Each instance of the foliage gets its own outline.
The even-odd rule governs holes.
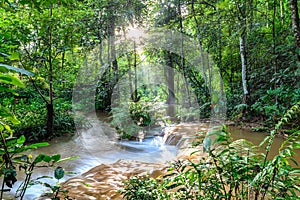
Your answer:
[[[59,200],[61,196],[64,200],[68,200],[71,199],[68,195],[68,190],[63,189],[59,180],[63,178],[66,172],[65,171],[62,167],[56,167],[54,171],[54,173],[52,178],[51,176],[42,176],[37,178],[30,181],[29,186],[29,187],[32,185],[40,185],[44,186],[50,190],[43,194],[43,196],[46,196],[51,197],[51,200]],[[44,179],[48,180],[49,179],[53,179],[53,177],[54,177],[57,181],[55,185],[48,184],[50,183],[46,181],[44,181]],[[71,158],[63,159],[63,161],[64,161],[73,159],[78,157],[69,157]]]
[[[16,135],[25,135],[28,141],[39,141],[43,139],[47,139],[45,125],[46,121],[45,117],[46,113],[46,110],[44,106],[42,101],[37,97],[30,97],[26,102],[22,101],[14,106],[15,113],[17,117],[21,123],[13,126]],[[71,103],[67,101],[62,101],[54,107],[55,115],[53,130],[54,131],[54,135],[50,137],[60,136],[66,133],[73,133],[75,130],[75,122],[74,124],[75,119],[70,107]]]
[[[266,118],[266,122],[273,122],[278,120],[283,112],[289,107],[299,101],[300,95],[300,90],[298,89],[291,90],[290,88],[284,86],[280,86],[274,90],[268,90],[267,93],[258,99],[258,101],[253,104],[252,107],[255,111],[260,113],[260,115],[264,118]],[[287,99],[291,100],[289,102],[285,102],[286,98]]]
[[[127,181],[125,183],[127,187],[123,190],[119,191],[123,196],[125,200],[132,200],[130,199],[143,200],[147,199],[151,200],[164,199],[168,199],[168,195],[164,192],[164,188],[160,187],[159,182],[157,179],[151,178],[147,176],[142,177],[134,176]]]
[[[257,121],[262,120],[270,127],[279,120],[281,113],[300,99],[299,83],[298,51],[294,43],[294,38],[290,21],[291,17],[287,1],[219,1],[205,2],[172,0],[168,1],[160,1],[120,0],[112,2],[106,0],[96,1],[92,0],[87,2],[68,0],[63,2],[57,1],[14,1],[8,0],[1,3],[0,25],[1,29],[0,61],[19,67],[19,73],[23,68],[33,71],[36,76],[28,80],[24,77],[30,95],[35,96],[29,101],[16,107],[16,113],[23,124],[29,123],[24,128],[37,134],[35,138],[44,137],[47,111],[45,103],[54,104],[55,111],[53,133],[59,135],[61,130],[57,130],[57,125],[61,122],[63,127],[70,131],[74,131],[70,111],[66,112],[57,111],[58,104],[71,104],[72,92],[78,70],[88,56],[87,52],[92,49],[99,49],[96,56],[100,64],[107,67],[104,73],[96,80],[97,84],[94,107],[98,110],[110,111],[111,106],[112,91],[124,74],[132,71],[134,53],[130,45],[119,47],[113,42],[121,37],[128,37],[125,33],[131,27],[136,27],[140,26],[152,28],[161,27],[184,34],[199,43],[199,50],[181,55],[161,49],[144,49],[145,60],[138,58],[138,65],[168,65],[168,55],[172,56],[173,68],[183,75],[186,83],[178,81],[177,85],[179,89],[176,95],[182,102],[188,102],[194,92],[200,111],[194,110],[184,116],[187,110],[183,109],[176,118],[187,118],[200,112],[201,118],[209,118],[213,104],[208,78],[214,74],[199,72],[206,67],[204,62],[198,66],[194,66],[189,62],[189,58],[199,56],[194,52],[207,52],[214,62],[208,65],[217,68],[222,77],[222,82],[227,101],[227,116],[232,119]],[[248,67],[247,72],[248,87],[250,94],[247,102],[242,102],[241,64],[239,48],[239,36],[245,32]],[[117,48],[129,49],[126,55],[113,55],[121,50]],[[2,101],[14,101],[11,96],[0,95]],[[186,87],[190,93],[184,97],[182,87]],[[35,110],[39,110],[36,119],[27,116],[34,114]],[[247,23],[244,27],[241,19],[244,15]],[[139,76],[132,73],[132,80]],[[86,107],[84,98],[81,107]],[[32,109],[26,107],[32,105]]]
[[[138,132],[142,130],[147,127],[161,126],[167,124],[167,119],[164,118],[165,111],[165,106],[163,102],[157,97],[153,96],[149,95],[142,95],[138,102],[125,102],[121,103],[118,107],[112,108],[111,114],[113,114],[113,118],[111,123],[116,127],[118,133],[120,134],[121,138],[125,138],[129,139],[133,137],[137,136]]]
[[[18,171],[23,171],[25,176],[24,180],[17,190],[16,196],[23,199],[27,188],[31,185],[31,177],[35,169],[41,167],[52,167],[57,163],[68,159],[72,159],[74,158],[61,159],[59,154],[50,156],[41,154],[34,158],[31,154],[26,153],[27,151],[35,149],[39,147],[49,146],[48,142],[35,143],[28,145],[25,144],[26,140],[25,136],[16,137],[13,135],[13,131],[10,126],[12,124],[16,124],[20,123],[17,119],[8,109],[4,107],[0,104],[0,136],[1,134],[0,143],[0,163],[0,174],[3,178],[1,189],[1,193],[0,197],[2,200],[4,191],[10,191],[10,189],[6,190],[5,185],[9,188],[12,188],[15,183],[16,184]],[[13,93],[16,95],[18,94],[11,90],[13,86],[19,86],[24,87],[24,86],[20,79],[10,74],[4,73],[6,69],[14,71],[23,73],[27,75],[32,75],[32,73],[30,72],[6,65],[0,65],[5,68],[4,70],[0,68],[1,75],[0,78],[0,82],[5,83],[5,85],[1,85],[4,91]],[[60,179],[63,177],[63,169],[61,168],[55,170],[55,178]],[[8,90],[9,85],[10,89]]]
[[[196,144],[202,143],[203,151],[207,153],[201,155],[198,161],[180,160],[173,162],[168,171],[161,181],[134,177],[125,183],[125,188],[121,193],[132,198],[139,197],[139,190],[151,196],[146,198],[155,198],[155,191],[162,191],[162,199],[267,199],[297,199],[300,187],[299,169],[292,166],[291,162],[297,163],[293,158],[295,151],[300,148],[299,141],[300,131],[297,131],[288,137],[283,143],[277,155],[272,158],[268,156],[271,147],[276,133],[286,123],[294,117],[300,112],[300,102],[291,107],[276,125],[273,131],[262,142],[259,147],[255,146],[246,140],[239,140],[233,141],[228,131],[227,133],[225,125],[222,130],[214,130],[206,134],[206,136],[200,134],[194,142]],[[259,148],[266,142],[265,153],[260,153]]]
[[[23,135],[27,138],[26,143],[62,135],[75,130],[74,121],[82,122],[82,127],[88,127],[82,118],[75,118],[71,110],[72,89],[75,83],[78,70],[85,61],[90,49],[99,49],[96,58],[101,65],[107,64],[107,69],[97,81],[96,105],[86,105],[86,99],[82,99],[81,107],[89,110],[91,106],[99,110],[113,111],[113,123],[122,137],[130,138],[146,126],[171,123],[163,111],[169,88],[158,88],[163,95],[144,94],[138,102],[129,102],[123,99],[119,102],[119,107],[112,107],[112,91],[124,74],[131,72],[134,54],[131,50],[125,55],[115,55],[120,50],[116,44],[118,37],[126,37],[125,33],[129,27],[143,26],[150,29],[160,27],[177,32],[189,37],[199,44],[199,49],[183,54],[154,48],[143,53],[148,58],[134,60],[145,64],[171,66],[185,77],[177,83],[179,104],[189,102],[194,92],[200,110],[195,106],[181,109],[176,116],[178,120],[196,118],[199,114],[203,118],[209,118],[214,105],[211,87],[210,78],[219,72],[222,78],[220,82],[226,94],[227,104],[227,116],[238,121],[263,121],[268,127],[272,127],[277,123],[276,127],[264,141],[267,145],[266,154],[261,156],[249,149],[244,149],[248,154],[241,156],[225,130],[213,133],[217,138],[215,142],[208,138],[202,139],[210,160],[202,160],[198,163],[187,162],[175,163],[164,184],[152,179],[145,178],[146,183],[133,180],[132,185],[136,182],[143,187],[147,187],[148,181],[158,189],[162,185],[168,188],[179,187],[178,191],[170,194],[177,198],[190,198],[190,195],[198,197],[205,195],[209,198],[230,198],[240,194],[240,198],[248,198],[248,194],[276,197],[276,193],[281,192],[276,198],[280,199],[282,195],[293,195],[293,187],[297,187],[296,180],[291,174],[299,172],[289,166],[289,160],[298,146],[299,115],[297,111],[300,97],[299,84],[299,47],[295,42],[291,17],[292,10],[288,0],[272,1],[247,0],[221,1],[169,0],[171,1],[155,0],[144,1],[138,0],[91,0],[85,1],[63,0],[31,0],[2,0],[0,7],[0,62],[6,64],[0,64],[0,127],[2,143],[6,148],[2,149],[3,174],[9,185],[13,184],[16,171],[9,162],[13,158],[5,154],[21,153],[26,147]],[[242,76],[239,39],[242,35],[246,39],[245,48],[248,67],[246,80],[248,84],[249,95],[244,103],[242,88]],[[274,159],[267,160],[268,152],[274,138],[277,133],[290,135]],[[198,66],[192,66],[188,58],[201,56],[194,53],[199,51],[208,53],[213,62],[206,66],[204,57]],[[26,87],[17,91],[11,83],[22,88],[23,84],[12,71],[19,74]],[[47,134],[48,122],[51,122],[51,135]],[[130,89],[126,88],[126,94],[121,97],[132,95]],[[281,114],[294,104],[282,119]],[[139,74],[132,74],[132,78],[136,81]],[[28,158],[26,165],[30,166],[33,161]],[[165,71],[158,71],[165,76],[169,76]],[[47,110],[49,104],[55,111]],[[126,87],[134,85],[132,80]],[[19,120],[8,111],[11,110]],[[281,184],[288,185],[284,189]],[[182,87],[189,93],[184,93]],[[152,195],[157,195],[154,189]],[[218,69],[212,72],[211,68]],[[207,67],[209,71],[202,70]],[[53,192],[58,190],[54,187]]]

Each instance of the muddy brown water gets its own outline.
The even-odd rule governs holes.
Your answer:
[[[228,126],[227,129],[232,135],[233,139],[237,140],[238,139],[245,139],[251,142],[255,145],[259,145],[264,139],[268,134],[269,133],[261,132],[255,132],[248,129],[241,128],[236,126]],[[272,159],[274,156],[278,154],[278,150],[279,150],[281,146],[284,141],[284,138],[280,137],[275,137],[270,150],[268,157],[268,159]],[[300,150],[296,150],[295,153],[294,158],[300,165]],[[263,145],[263,146],[260,150],[263,152],[265,152],[264,147],[267,145]],[[296,167],[296,166],[292,161],[291,163],[292,165]]]
[[[51,141],[50,142],[50,146],[41,148],[31,153],[34,155],[41,153],[50,155],[55,154],[61,154],[62,158],[73,156],[80,156],[80,158],[70,161],[60,163],[60,166],[64,167],[65,170],[73,173],[64,177],[61,182],[84,173],[92,168],[101,164],[109,164],[117,162],[119,160],[130,160],[153,163],[164,163],[176,159],[177,149],[175,145],[167,145],[163,143],[163,137],[157,136],[149,137],[142,142],[136,141],[129,141],[117,142],[115,130],[105,122],[91,121],[93,128],[77,133],[74,135],[69,137],[57,138]],[[233,126],[229,126],[227,130],[231,132],[234,139],[247,139],[257,146],[265,137],[267,133],[259,133]],[[47,189],[38,185],[28,189],[24,199],[28,200],[32,200],[41,195],[46,189]],[[269,157],[275,156],[283,141],[283,138],[275,138]],[[50,169],[45,168],[35,171],[34,177],[45,175],[53,176],[53,171]],[[6,199],[14,199],[12,194],[16,191],[11,191],[13,192],[7,195]],[[300,163],[300,154],[297,150],[295,158]],[[51,184],[56,184],[55,180],[45,180],[44,181]],[[159,130],[155,130],[150,134],[154,135],[159,134]],[[21,180],[23,177],[21,174],[18,178]]]

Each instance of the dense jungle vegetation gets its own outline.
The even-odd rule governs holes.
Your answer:
[[[76,128],[85,128],[89,126],[78,112],[84,113],[101,112],[113,113],[112,123],[116,128],[121,137],[130,138],[144,127],[199,119],[229,119],[237,123],[252,122],[257,124],[256,129],[272,132],[265,141],[271,145],[273,136],[280,133],[288,137],[289,151],[283,150],[276,159],[269,162],[258,156],[248,156],[249,160],[244,160],[230,144],[230,138],[225,130],[216,133],[220,138],[216,143],[233,151],[217,152],[210,145],[212,141],[204,138],[206,149],[214,159],[215,168],[207,170],[207,174],[200,172],[205,164],[186,163],[174,166],[176,173],[161,186],[157,180],[135,179],[128,183],[128,188],[144,184],[153,186],[151,196],[133,196],[132,189],[123,192],[130,199],[150,199],[171,198],[162,188],[166,185],[170,188],[186,188],[172,198],[183,199],[195,197],[199,199],[209,199],[217,196],[221,199],[229,199],[238,193],[241,200],[250,194],[244,187],[251,181],[252,193],[256,199],[270,195],[282,200],[289,195],[295,195],[292,190],[299,184],[295,178],[291,179],[289,175],[297,172],[288,165],[288,157],[292,156],[294,148],[300,148],[296,138],[299,134],[300,68],[300,30],[298,4],[298,0],[213,0],[209,1],[201,0],[113,0],[0,0],[0,96],[1,168],[0,173],[4,178],[4,182],[10,186],[15,182],[15,161],[21,162],[24,169],[33,171],[33,166],[42,161],[52,164],[59,161],[60,157],[43,155],[34,160],[28,157],[13,157],[17,154],[47,143],[34,143],[75,132]],[[61,179],[63,172],[57,167],[56,179]],[[223,156],[227,156],[229,163],[221,162]],[[225,173],[238,169],[242,170],[235,174]],[[205,190],[210,191],[205,198],[201,196]],[[291,187],[286,190],[280,184],[287,184]],[[195,170],[184,171],[187,166]],[[208,174],[217,174],[208,179]],[[206,186],[200,183],[207,179]],[[239,176],[246,170],[245,176]],[[52,188],[55,193],[59,188]],[[181,106],[171,108],[175,104]],[[209,188],[215,184],[217,188]],[[190,178],[191,182],[184,181]]]
[[[210,1],[176,1],[61,1],[1,1],[1,63],[30,71],[34,76],[20,76],[26,88],[16,88],[13,93],[1,92],[1,105],[10,109],[22,123],[13,128],[18,135],[23,134],[33,140],[74,131],[74,118],[71,111],[73,89],[79,69],[83,64],[90,50],[98,48],[100,62],[108,65],[104,75],[97,80],[96,109],[110,111],[112,92],[117,80],[141,62],[141,56],[134,53],[132,43],[125,55],[118,55],[115,43],[117,39],[132,27],[141,27],[148,30],[162,28],[181,33],[199,43],[200,51],[208,53],[222,77],[227,103],[227,118],[239,121],[256,121],[272,127],[287,109],[299,101],[299,96],[298,35],[299,28],[297,2],[287,1]],[[178,83],[176,87],[183,88],[196,95],[202,117],[209,117],[212,105],[207,83],[208,75],[203,76],[191,66],[180,54],[161,49],[152,49],[146,50],[147,62],[170,66],[179,74],[183,74],[185,83]],[[134,83],[129,86],[134,91]],[[161,94],[161,99],[169,98]],[[131,75],[134,82],[135,74]]]

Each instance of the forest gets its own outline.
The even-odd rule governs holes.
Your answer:
[[[86,120],[87,116],[104,114],[110,116],[110,124],[115,128],[119,140],[136,140],[145,129],[195,121],[214,121],[222,125],[221,130],[209,132],[206,136],[195,135],[194,145],[201,144],[210,159],[196,163],[188,160],[180,163],[174,163],[170,168],[171,173],[162,180],[158,179],[132,177],[121,192],[125,199],[297,199],[300,191],[299,175],[300,170],[290,163],[298,163],[293,157],[300,144],[299,138],[300,132],[300,20],[299,20],[298,0],[114,0],[0,0],[0,163],[0,174],[2,178],[1,195],[14,186],[19,169],[25,171],[27,175],[18,198],[23,199],[27,187],[31,184],[30,177],[35,167],[41,163],[52,165],[75,158],[61,158],[59,154],[51,155],[40,154],[34,159],[26,151],[49,145],[52,138],[62,137],[90,128],[91,124]],[[239,126],[269,133],[261,144],[266,146],[264,155],[248,151],[247,156],[241,156],[237,147],[233,147],[230,135],[224,124],[229,121]],[[277,156],[270,160],[266,159],[274,138],[279,136],[285,139]],[[54,194],[52,199],[71,199],[61,187],[48,185]],[[64,176],[64,169],[56,166],[54,176],[58,180]],[[59,196],[62,192],[66,197]]]

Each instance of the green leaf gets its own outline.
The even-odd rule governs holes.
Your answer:
[[[52,162],[56,162],[60,160],[61,156],[60,154],[55,154],[57,155],[54,155],[50,158],[54,161]]]
[[[78,156],[71,156],[73,157],[68,157],[60,160],[56,162],[62,162],[72,160],[79,158],[81,157]]]
[[[293,148],[296,149],[300,149],[300,142],[298,141],[297,141],[293,143]]]
[[[0,85],[0,92],[9,92],[17,96],[18,94],[12,90],[6,87],[4,87]]]
[[[4,64],[0,64],[0,72],[7,72],[7,70],[16,72],[26,75],[30,76],[34,76],[35,74],[26,70],[18,68]]]
[[[11,114],[9,110],[5,108],[0,105],[0,120],[1,118],[7,120],[12,123],[16,124],[20,123],[19,122],[13,114],[12,113]]]
[[[61,167],[57,167],[54,172],[54,177],[59,180],[60,179],[64,177],[64,173],[65,173],[63,168]]]
[[[31,144],[31,145],[24,147],[27,149],[25,150],[31,149],[35,149],[39,147],[42,147],[49,146],[49,143],[45,142],[42,142],[40,143]]]
[[[44,175],[42,176],[40,176],[36,178],[36,180],[43,179],[53,179],[53,177],[52,176]]]
[[[293,169],[292,169],[290,173],[293,174],[300,174],[300,169],[299,168],[295,168]]]
[[[210,150],[211,145],[212,141],[211,138],[207,138],[207,136],[203,141],[203,146],[204,152],[206,152]]]
[[[43,185],[48,188],[51,188],[52,190],[52,186],[50,184],[46,183],[43,184]]]
[[[44,154],[39,154],[34,160],[33,162],[36,163],[38,163],[42,161],[45,156]]]
[[[49,163],[51,161],[51,157],[47,155],[44,155],[43,160],[44,162]]]
[[[290,158],[289,159],[297,166],[298,166],[298,162],[292,157]]]
[[[229,138],[227,137],[221,136],[219,136],[215,139],[214,144],[218,144],[223,142],[228,141]]]
[[[17,78],[13,76],[8,74],[3,74],[5,75],[0,75],[0,82],[13,85],[18,86],[24,88],[24,84]]]
[[[259,148],[260,147],[268,141],[271,137],[272,136],[266,136],[263,141],[259,144]]]
[[[21,136],[21,137],[17,139],[17,144],[24,144],[24,143],[26,139],[24,135]]]
[[[29,159],[29,156],[27,155],[21,155],[17,157],[14,157],[14,161],[19,161],[19,162],[23,161],[24,162],[25,161],[26,163]]]
[[[17,52],[13,52],[10,56],[10,60],[15,61],[15,60],[19,60],[19,53]]]

